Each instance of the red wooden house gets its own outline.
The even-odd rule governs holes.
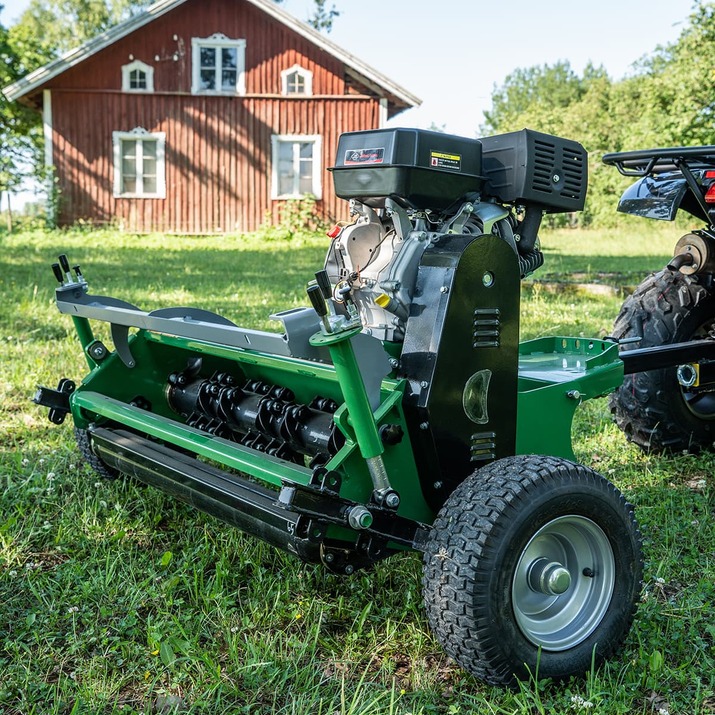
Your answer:
[[[318,210],[327,217],[345,216],[344,203],[337,199],[324,169],[332,164],[340,132],[377,128],[395,114],[420,102],[417,98],[281,9],[271,0],[160,0],[145,11],[4,89],[6,97],[41,108],[44,118],[46,163],[54,169],[59,194],[57,221],[65,226],[83,218],[98,223],[113,222],[127,230],[199,233],[255,230],[270,212],[276,218],[282,201],[311,194],[318,198]]]

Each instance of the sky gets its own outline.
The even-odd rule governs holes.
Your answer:
[[[693,0],[498,0],[489,3],[482,0],[332,0],[340,13],[328,38],[421,99],[422,106],[405,111],[390,121],[390,125],[425,128],[435,125],[452,134],[476,137],[495,86],[501,85],[509,73],[519,68],[568,60],[575,71],[580,73],[589,62],[604,67],[614,80],[632,73],[632,64],[661,45],[676,41],[693,8]],[[4,7],[0,19],[5,26],[11,25],[28,5],[28,0],[0,0]],[[313,0],[284,0],[283,8],[303,21],[311,14]]]
[[[611,77],[618,80],[630,72],[633,63],[657,47],[676,40],[693,7],[692,0],[499,0],[331,0],[340,13],[328,38],[423,100],[419,108],[406,111],[391,121],[393,125],[427,128],[433,123],[449,132],[471,137],[476,136],[492,93],[514,69],[568,60],[575,71],[581,72],[588,62],[604,66]],[[29,0],[0,0],[5,6],[0,18],[5,27],[18,19]],[[307,19],[313,6],[312,0],[284,0],[283,7],[299,19]]]

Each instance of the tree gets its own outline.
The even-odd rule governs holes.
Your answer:
[[[21,63],[22,75],[48,62],[67,51],[92,38],[101,32],[131,16],[150,4],[150,0],[32,0],[16,24],[9,29],[9,39]]]
[[[11,228],[10,194],[19,189],[25,176],[36,171],[39,163],[41,140],[41,130],[37,114],[23,105],[8,102],[4,96],[0,94],[0,202],[5,194],[7,198],[9,228]],[[22,65],[10,42],[8,30],[0,24],[0,86],[4,86],[16,80],[23,74]]]
[[[482,128],[482,133],[486,134],[495,131],[505,131],[505,127],[511,126],[523,116],[549,114],[558,109],[562,109],[576,102],[583,96],[589,75],[603,73],[603,71],[590,68],[584,78],[580,78],[572,69],[568,61],[561,61],[551,66],[545,65],[517,69],[506,77],[503,85],[495,89],[492,95],[492,108],[485,112],[485,123]]]
[[[526,127],[579,140],[589,152],[589,190],[586,209],[581,217],[582,221],[606,224],[615,220],[615,199],[629,182],[611,168],[602,166],[601,157],[606,152],[690,144],[715,144],[715,94],[713,90],[713,68],[715,64],[715,2],[697,2],[689,21],[675,43],[657,49],[635,65],[633,76],[613,82],[603,68],[588,66],[579,77],[566,62],[515,70],[492,94],[492,107],[485,115],[484,133],[502,133]]]
[[[315,6],[312,16],[307,19],[308,24],[318,31],[324,31],[328,33],[332,30],[333,22],[340,14],[336,9],[334,4],[328,9],[327,4],[327,0],[314,0]],[[285,0],[273,0],[277,3],[281,3]]]

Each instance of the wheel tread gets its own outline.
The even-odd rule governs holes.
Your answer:
[[[490,574],[479,568],[480,560],[493,563],[499,542],[511,514],[519,512],[535,494],[551,484],[563,490],[573,489],[575,494],[586,483],[606,495],[628,515],[640,551],[640,538],[632,508],[614,486],[593,471],[559,458],[536,456],[522,456],[503,459],[476,472],[454,490],[435,521],[425,553],[423,583],[428,621],[448,654],[467,670],[488,683],[501,685],[511,683],[519,664],[504,663],[487,605],[473,597],[474,588],[488,586]],[[635,597],[625,618],[626,627],[617,640],[604,646],[601,655],[605,657],[619,646],[634,616],[636,603]]]

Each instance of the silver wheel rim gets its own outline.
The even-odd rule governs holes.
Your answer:
[[[590,636],[601,622],[611,601],[615,582],[615,561],[612,548],[603,530],[590,519],[576,515],[566,515],[550,521],[538,530],[530,540],[519,557],[512,583],[512,605],[518,626],[529,641],[545,650],[562,651],[573,647]]]

